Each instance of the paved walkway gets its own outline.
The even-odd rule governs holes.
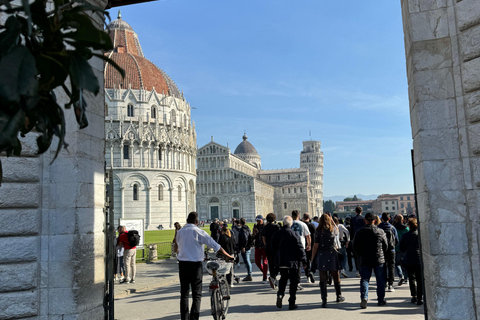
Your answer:
[[[328,309],[320,308],[321,301],[318,283],[312,284],[305,283],[305,277],[302,277],[302,285],[305,289],[299,292],[296,299],[300,309],[289,311],[287,307],[280,309],[275,307],[276,292],[270,288],[268,284],[261,283],[261,275],[257,268],[254,264],[253,282],[241,283],[232,288],[229,313],[227,319],[260,319],[264,320],[277,319],[299,319],[322,318],[332,320],[358,319],[399,320],[419,320],[424,319],[423,308],[409,302],[410,298],[408,286],[396,287],[396,291],[386,295],[387,305],[379,308],[376,304],[375,286],[371,288],[369,305],[367,309],[360,309],[359,286],[359,278],[355,277],[354,273],[348,273],[350,278],[342,279],[342,291],[347,300],[343,303],[334,303],[335,296],[333,286],[329,286],[328,291],[329,295]],[[144,319],[155,319],[172,320],[179,319],[179,300],[178,265],[175,259],[169,259],[154,263],[142,264],[137,265],[137,278],[135,284],[115,285],[115,319],[121,320]],[[211,319],[208,289],[209,275],[205,274],[204,279],[203,297],[201,308],[201,320]],[[245,268],[236,269],[237,275],[245,276]],[[288,304],[288,294],[284,300],[284,304]],[[375,285],[374,277],[372,277],[371,286]]]

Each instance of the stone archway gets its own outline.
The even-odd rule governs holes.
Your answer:
[[[476,0],[402,0],[402,4],[413,142],[415,153],[414,159],[425,270],[428,316],[433,319],[479,319],[480,297],[479,239],[480,175],[480,2]],[[98,116],[104,113],[104,96],[88,97],[87,115],[93,130],[81,131],[76,128],[75,120],[67,118],[69,154],[60,156],[50,167],[51,153],[39,157],[35,155],[35,136],[24,145],[26,158],[4,158],[4,183],[0,190],[2,225],[0,232],[8,252],[3,259],[2,270],[13,279],[22,279],[0,293],[0,301],[13,301],[14,305],[2,314],[5,318],[50,317],[67,315],[80,318],[103,319],[104,274],[97,271],[104,269],[103,251],[104,149],[104,119]],[[97,76],[102,80],[103,72],[102,63],[94,57],[92,63]],[[51,255],[49,250],[59,250],[67,255]],[[92,16],[100,28],[103,22],[97,16]],[[97,5],[105,6],[107,2],[93,1]],[[57,277],[59,269],[64,277]],[[87,144],[89,152],[82,150]]]

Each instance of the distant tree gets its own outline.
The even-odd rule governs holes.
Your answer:
[[[348,197],[343,200],[344,201],[362,201],[362,199],[357,197],[355,194],[353,197]]]
[[[335,210],[335,203],[331,200],[326,200],[328,201],[323,201],[324,212],[325,211],[334,212]]]

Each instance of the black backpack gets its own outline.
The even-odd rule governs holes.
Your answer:
[[[389,228],[384,229],[386,235],[387,241],[388,247],[387,245],[387,250],[391,250],[390,251],[394,250],[397,243],[395,236],[392,230],[392,227],[387,227]]]
[[[133,247],[135,247],[139,245],[140,243],[140,236],[138,232],[139,231],[133,230],[129,230],[127,234],[127,238],[130,246]]]

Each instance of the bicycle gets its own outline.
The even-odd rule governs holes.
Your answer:
[[[216,259],[218,260],[211,260],[207,262],[206,267],[208,273],[212,275],[212,279],[209,286],[211,297],[211,307],[212,315],[215,320],[221,320],[225,319],[227,314],[230,300],[229,287],[226,280],[225,276],[227,272],[231,270],[232,263]]]

